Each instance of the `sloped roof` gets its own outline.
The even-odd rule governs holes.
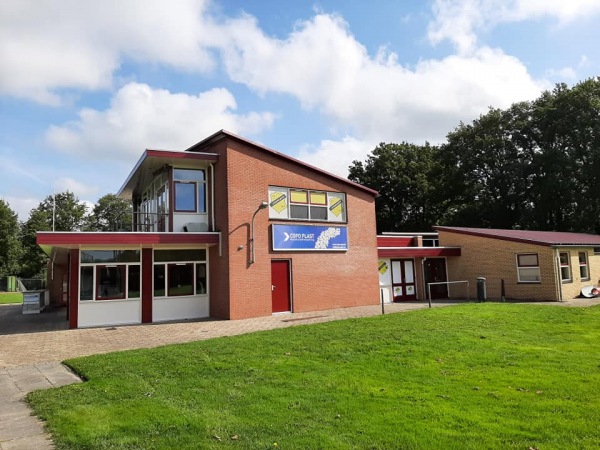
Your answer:
[[[600,246],[600,235],[580,233],[545,231],[517,230],[491,229],[477,228],[435,226],[436,230],[471,235],[496,239],[550,246],[558,246],[562,245],[567,246]]]
[[[225,138],[236,140],[257,150],[296,164],[328,177],[342,182],[355,188],[366,192],[374,196],[378,195],[377,191],[343,177],[331,173],[287,155],[262,145],[239,136],[225,130],[221,130],[186,149],[186,152],[196,152],[203,151],[217,142]]]

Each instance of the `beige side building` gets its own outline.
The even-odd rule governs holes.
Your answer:
[[[600,285],[600,236],[578,233],[450,227],[438,226],[440,246],[451,247],[460,247],[461,257],[448,259],[448,280],[469,280],[471,298],[477,298],[477,277],[484,277],[486,281],[487,298],[492,300],[507,299],[542,301],[559,301],[580,297],[582,290],[591,291]]]

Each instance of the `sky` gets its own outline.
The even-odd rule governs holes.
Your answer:
[[[182,150],[223,129],[344,177],[353,160],[363,161],[380,142],[440,143],[461,122],[469,123],[491,107],[506,108],[515,102],[534,99],[557,83],[573,84],[600,75],[600,0],[320,0],[314,1],[244,0],[1,0],[0,5],[0,195],[25,222],[31,209],[54,192],[71,191],[90,205],[107,193],[116,193],[145,149]]]

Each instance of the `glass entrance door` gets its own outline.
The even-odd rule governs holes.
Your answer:
[[[416,288],[414,262],[412,259],[403,259],[399,260],[391,260],[392,268],[392,288],[394,299],[394,301],[403,301],[416,300]]]

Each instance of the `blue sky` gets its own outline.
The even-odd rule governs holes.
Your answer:
[[[559,81],[571,85],[600,73],[600,0],[415,0],[393,1],[324,0],[312,2],[210,0],[106,0],[98,3],[75,0],[2,0],[0,10],[0,194],[25,221],[31,209],[52,192],[69,190],[91,205],[103,194],[116,192],[145,148],[182,150],[222,128],[345,177],[352,160],[363,160],[379,142],[440,143],[460,121],[470,122],[490,106],[504,108],[516,101],[533,99]]]

